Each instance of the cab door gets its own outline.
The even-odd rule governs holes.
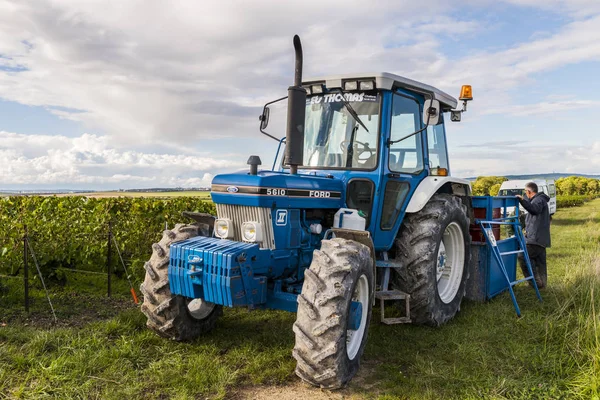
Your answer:
[[[392,245],[404,216],[406,207],[415,190],[418,185],[428,173],[428,159],[425,151],[426,143],[425,132],[410,135],[422,128],[422,97],[399,89],[384,100],[391,102],[390,107],[385,107],[385,102],[383,110],[390,110],[388,115],[382,115],[382,129],[384,141],[382,145],[382,174],[378,191],[379,192],[378,215],[376,221],[374,240],[375,247],[379,250],[388,250]]]

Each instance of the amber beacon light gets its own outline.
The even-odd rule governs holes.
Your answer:
[[[471,85],[463,85],[461,89],[460,94],[459,100],[464,101],[468,101],[473,100],[472,89]]]

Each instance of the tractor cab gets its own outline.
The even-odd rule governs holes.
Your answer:
[[[310,79],[301,84],[306,93],[304,133],[302,141],[302,163],[297,166],[298,175],[310,180],[323,175],[343,182],[343,207],[358,210],[365,219],[365,226],[372,236],[376,250],[386,250],[390,248],[410,200],[421,182],[428,177],[449,177],[450,171],[446,141],[444,112],[452,120],[460,120],[460,111],[456,109],[458,100],[431,86],[390,73],[370,73]],[[278,151],[279,164],[279,171],[290,174],[290,167]],[[266,134],[265,129],[268,123],[269,103],[261,116],[261,131]],[[461,93],[461,99],[468,99],[470,93]]]
[[[304,168],[372,171],[381,166],[397,173],[415,174],[427,170],[439,168],[448,168],[444,137],[443,121],[439,114],[456,108],[457,103],[454,98],[430,86],[388,73],[349,75],[311,80],[303,85],[307,92],[306,117],[304,144]],[[425,98],[436,98],[435,111],[437,115],[423,114]],[[428,124],[428,131],[433,146],[431,150],[432,158],[425,150],[427,140],[421,129]],[[440,138],[439,144],[435,139]]]

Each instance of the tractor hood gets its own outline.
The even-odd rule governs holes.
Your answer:
[[[341,180],[333,178],[321,177],[313,175],[292,174],[268,171],[262,171],[255,175],[242,173],[217,175],[212,181],[211,194],[213,201],[218,204],[229,204],[275,208],[341,208],[343,204],[342,196],[344,187]]]

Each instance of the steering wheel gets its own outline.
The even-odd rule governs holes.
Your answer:
[[[363,162],[369,159],[374,153],[373,149],[369,147],[368,143],[358,142],[360,141],[353,141],[353,149],[356,153],[355,154],[357,161]],[[348,150],[348,146],[350,142],[347,140],[343,140],[340,144],[341,149],[345,155]],[[366,153],[368,152],[368,156],[365,158],[361,158],[359,157]],[[362,146],[360,147],[356,145]]]

